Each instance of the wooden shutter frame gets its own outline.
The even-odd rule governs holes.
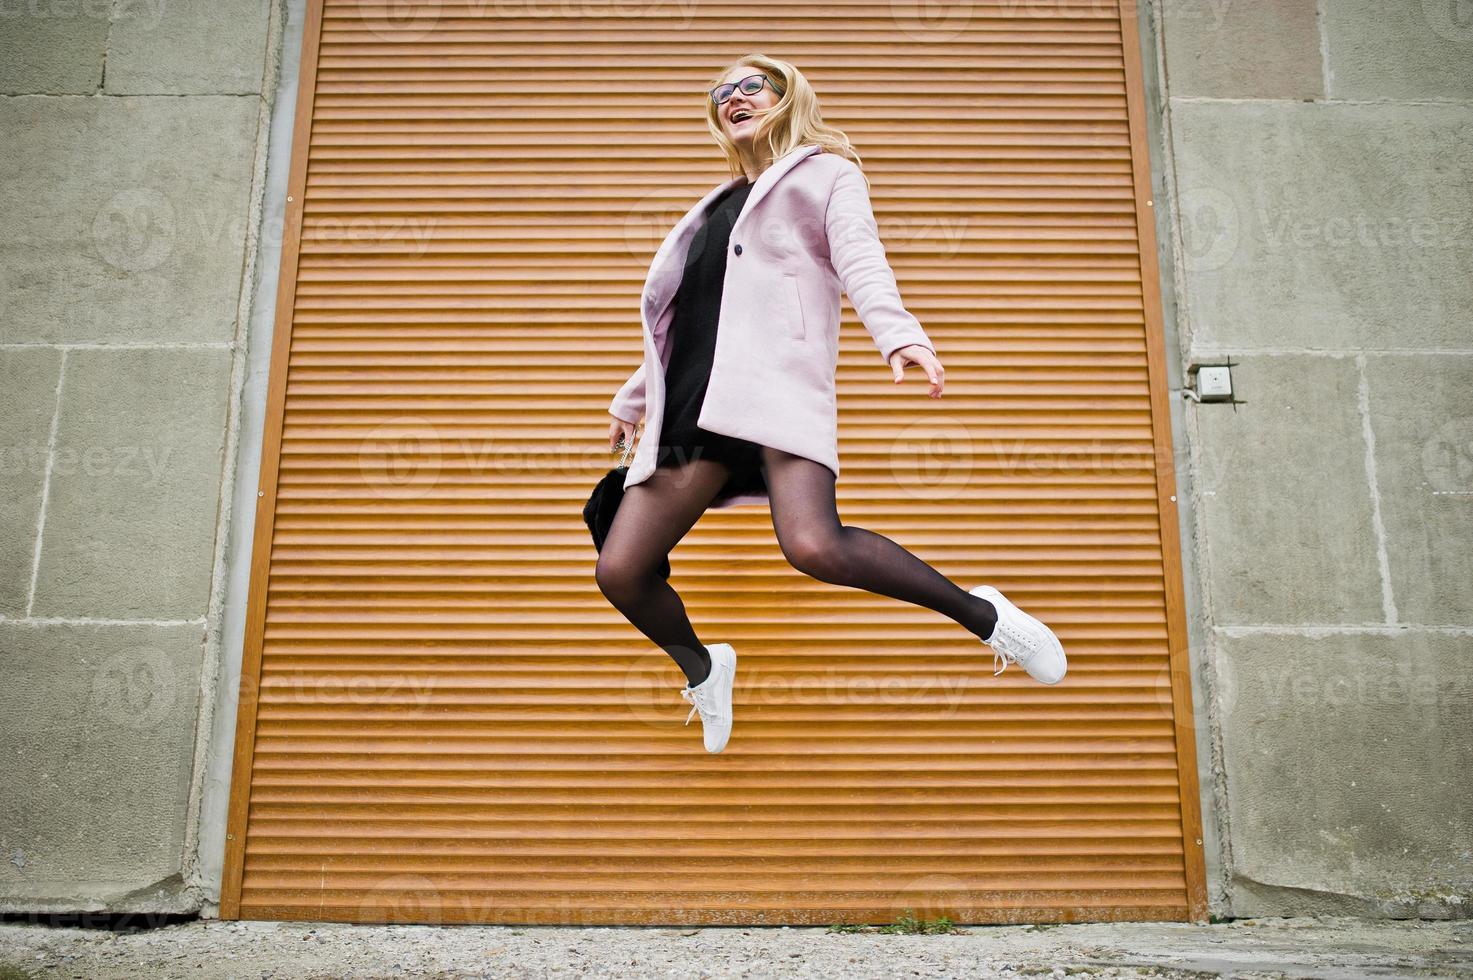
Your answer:
[[[277,500],[288,369],[291,346],[304,205],[324,7],[324,0],[306,0],[288,183],[288,195],[283,217],[283,237],[263,430],[258,499],[252,547],[240,686],[237,704],[237,732],[233,755],[220,902],[221,919],[239,919],[243,877],[250,783],[254,753],[269,576]]]
[[[1208,916],[1203,832],[1185,601],[1169,390],[1170,377],[1166,360],[1164,319],[1149,149],[1150,138],[1144,109],[1146,104],[1139,25],[1134,16],[1135,0],[1118,0],[1127,91],[1126,101],[1131,150],[1137,232],[1139,245],[1153,438],[1157,451],[1155,468],[1169,647],[1169,663],[1181,797],[1181,817],[1189,911],[1192,921],[1207,922]]]
[[[307,0],[285,215],[280,279],[278,284],[247,611],[220,904],[221,919],[239,919],[250,789],[259,702],[267,592],[278,490],[288,362],[291,348],[307,174],[325,0]],[[1142,283],[1153,442],[1157,448],[1156,479],[1169,650],[1188,905],[1192,921],[1206,921],[1208,915],[1199,788],[1175,478],[1161,296],[1139,32],[1131,0],[1118,0],[1127,92],[1127,107]]]

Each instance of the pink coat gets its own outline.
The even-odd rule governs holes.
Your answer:
[[[905,309],[882,245],[861,169],[849,159],[808,143],[773,161],[759,176],[731,231],[713,366],[697,422],[701,428],[796,454],[824,464],[838,476],[836,385],[841,285],[886,362],[894,350],[914,343],[936,350],[915,316]],[[644,361],[612,399],[609,412],[635,424],[643,414],[646,422],[624,482],[625,489],[645,481],[654,471],[665,398],[664,374],[670,351],[668,331],[690,241],[705,217],[705,209],[720,192],[747,180],[741,175],[714,187],[678,221],[654,255],[644,288],[642,306]],[[712,508],[771,503],[766,492],[716,497]]]

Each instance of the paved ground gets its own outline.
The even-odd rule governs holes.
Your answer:
[[[969,927],[941,935],[837,934],[821,928],[631,928],[371,926],[338,924],[196,921],[132,933],[0,923],[0,980],[24,977],[173,978],[512,977],[823,977],[864,978],[927,977],[1172,978],[1305,978],[1473,977],[1473,922],[1394,922],[1307,918],[1250,920],[1201,926],[1178,924],[1065,925],[1048,927]]]

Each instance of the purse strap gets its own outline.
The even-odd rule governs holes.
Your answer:
[[[619,465],[622,466],[627,466],[634,447],[634,443],[632,439],[626,439],[625,446]]]

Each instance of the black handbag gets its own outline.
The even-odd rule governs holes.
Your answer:
[[[592,535],[596,550],[600,551],[611,527],[618,507],[624,494],[623,484],[629,469],[626,463],[622,463],[611,469],[597,482],[582,511],[584,521]],[[661,562],[660,571],[662,578],[669,579],[671,572],[671,566],[667,555]],[[623,458],[627,460],[633,443],[625,449]]]

